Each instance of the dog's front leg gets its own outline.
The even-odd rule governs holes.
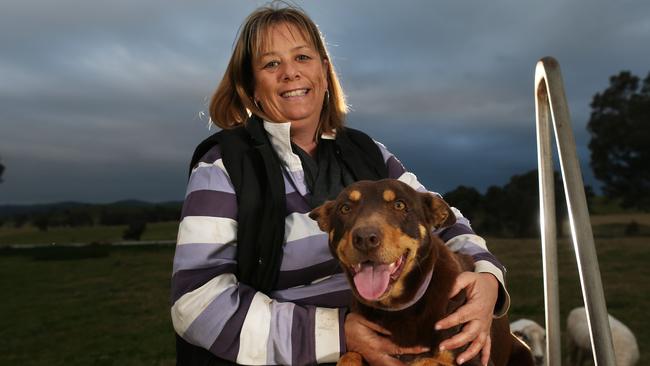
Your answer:
[[[409,364],[409,366],[455,366],[456,364],[454,360],[455,356],[452,352],[448,351],[443,351],[433,357],[425,357],[419,358]]]

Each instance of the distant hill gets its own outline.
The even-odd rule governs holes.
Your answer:
[[[94,212],[113,208],[126,209],[130,208],[137,209],[162,207],[167,208],[179,208],[183,205],[181,201],[171,201],[155,203],[137,200],[122,200],[111,203],[101,204],[86,203],[70,201],[46,204],[20,205],[0,205],[0,218],[5,218],[20,215],[32,216],[38,214],[56,212],[60,212],[68,210],[86,210]]]
[[[46,204],[20,205],[0,205],[0,217],[5,217],[22,214],[27,215],[46,212],[54,210],[62,210],[81,207],[86,207],[91,205],[84,203],[69,201],[65,202]]]

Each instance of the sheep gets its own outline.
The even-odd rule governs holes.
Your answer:
[[[568,357],[569,365],[580,366],[587,364],[593,364],[593,360],[586,313],[584,307],[579,307],[572,310],[567,318],[567,340],[569,352]],[[614,349],[616,364],[619,366],[631,366],[636,364],[639,359],[639,351],[637,341],[631,330],[621,322],[612,316],[608,314]]]
[[[544,328],[534,321],[529,319],[520,319],[510,324],[510,331],[528,346],[530,347],[536,366],[543,366],[545,361],[546,341],[546,333]]]

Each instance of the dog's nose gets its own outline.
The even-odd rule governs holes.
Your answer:
[[[360,251],[364,252],[368,252],[376,248],[380,245],[381,241],[381,235],[380,231],[372,227],[362,227],[354,230],[352,234],[353,246]]]

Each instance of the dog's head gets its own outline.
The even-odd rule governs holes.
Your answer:
[[[328,233],[330,249],[335,257],[339,260],[351,283],[355,296],[364,304],[380,308],[392,308],[409,302],[415,295],[435,261],[437,253],[435,246],[437,239],[431,235],[432,229],[452,225],[455,221],[455,216],[447,204],[438,196],[428,193],[417,192],[405,183],[390,178],[378,181],[360,181],[349,186],[339,194],[336,200],[327,202],[311,211],[310,217],[316,220],[321,230]]]

